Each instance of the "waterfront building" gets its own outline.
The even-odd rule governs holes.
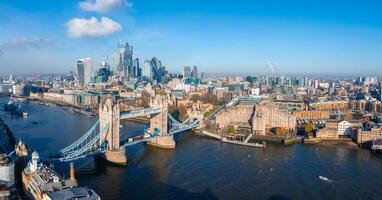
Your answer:
[[[322,139],[331,139],[346,138],[350,138],[354,132],[354,130],[355,130],[362,127],[362,123],[360,121],[356,120],[348,120],[350,121],[342,120],[327,120],[326,123],[325,128],[318,130],[316,137]]]
[[[362,128],[358,128],[356,131],[355,138],[355,142],[356,140],[357,144],[361,144],[367,142],[369,142],[376,139],[382,139],[382,132],[381,127],[374,127],[369,130],[363,130]]]
[[[238,104],[240,105],[228,107],[216,114],[216,124],[219,124],[220,129],[221,128],[227,128],[228,126],[232,126],[251,127],[250,119],[254,109],[253,105],[248,105]]]
[[[8,156],[4,154],[0,154],[0,186],[2,186],[6,188],[10,188],[14,186],[15,184],[15,167],[14,162],[7,157]]]
[[[43,93],[43,98],[50,101],[61,102],[65,101],[64,100],[64,98],[62,94],[50,92],[45,92],[47,93]]]
[[[0,95],[7,95],[11,93],[12,93],[12,89],[13,85],[9,83],[3,83],[1,84],[0,85]]]
[[[350,136],[352,132],[351,128],[352,126],[350,122],[344,120],[344,121],[339,122],[337,126],[338,126],[338,135],[339,137],[344,136]]]
[[[12,90],[12,94],[18,96],[24,96],[24,84],[15,84],[14,86],[13,84]]]
[[[26,168],[22,172],[22,181],[24,190],[27,196],[37,200],[54,199],[82,199],[97,200],[101,198],[92,190],[86,187],[77,187],[78,185],[76,180],[74,176],[74,168],[72,164],[70,166],[70,177],[66,179],[60,176],[51,168],[39,162],[39,156],[37,152],[33,152],[31,160],[28,164]]]
[[[92,76],[93,67],[92,66],[92,59],[90,58],[85,58],[78,60],[76,63],[77,68],[78,80],[79,84],[85,86],[83,85],[87,85],[90,81]]]
[[[255,111],[253,115],[252,122],[252,131],[255,133],[264,135],[267,131],[268,130],[275,127],[279,127],[293,130],[294,128],[295,130],[296,122],[296,117],[293,116],[288,110],[284,109],[280,109],[278,105],[274,102],[270,101],[263,101],[255,105]]]

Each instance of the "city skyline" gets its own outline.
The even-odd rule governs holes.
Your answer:
[[[142,61],[156,57],[161,60],[169,71],[180,73],[184,66],[198,66],[200,71],[220,75],[233,73],[233,75],[256,74],[271,74],[272,70],[279,74],[320,75],[334,74],[339,76],[372,75],[381,76],[380,67],[382,59],[378,54],[382,51],[381,28],[382,15],[377,12],[381,2],[369,1],[357,4],[349,4],[344,1],[311,3],[300,1],[291,1],[284,3],[274,1],[265,3],[256,2],[218,1],[203,2],[199,1],[185,2],[181,5],[171,0],[157,2],[152,0],[136,1],[111,0],[83,1],[55,1],[54,6],[50,1],[42,0],[32,4],[25,1],[0,1],[0,26],[6,29],[0,33],[0,74],[51,73],[63,73],[76,70],[75,63],[80,58],[91,57],[96,69],[108,54],[109,64],[117,42],[121,40],[128,42],[134,47],[134,56]],[[24,59],[19,59],[21,54]]]

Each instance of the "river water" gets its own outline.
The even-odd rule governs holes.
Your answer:
[[[81,186],[88,186],[92,188],[104,199],[258,199],[382,199],[382,160],[366,150],[357,150],[344,147],[330,147],[305,145],[299,144],[287,147],[275,144],[268,144],[266,149],[260,149],[221,143],[215,140],[201,137],[186,132],[176,136],[177,146],[174,150],[161,149],[141,144],[127,148],[128,163],[126,167],[111,166],[98,159],[89,158],[75,162],[77,180]],[[25,102],[21,104],[29,114],[28,118],[13,118],[7,113],[0,111],[0,116],[8,125],[15,135],[16,139],[20,138],[27,143],[30,150],[36,150],[41,154],[54,152],[73,142],[90,128],[96,118],[75,113],[56,106],[46,106],[33,102]],[[130,122],[123,122],[122,138],[138,134],[148,125]],[[68,174],[68,164],[55,164],[56,171]],[[322,181],[319,176],[326,176],[330,181]],[[7,99],[1,97],[0,103],[2,107]]]

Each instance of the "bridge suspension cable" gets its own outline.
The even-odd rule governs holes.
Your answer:
[[[82,143],[74,148],[70,151],[68,151],[62,154],[62,157],[59,158],[59,161],[63,162],[67,162],[75,160],[86,157],[87,156],[102,153],[106,150],[107,146],[103,144],[100,144],[100,139],[103,134],[107,131],[109,127],[109,123],[104,127],[100,131],[95,133],[90,135],[91,136],[84,140],[87,142]]]
[[[76,141],[70,145],[60,150],[60,153],[66,153],[73,150],[74,149],[82,143],[90,136],[91,136],[91,134],[95,131],[99,124],[99,120],[97,120],[91,128],[82,136]]]

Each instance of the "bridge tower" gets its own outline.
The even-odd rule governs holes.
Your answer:
[[[150,122],[150,131],[154,132],[157,130],[161,131],[160,132],[159,136],[156,141],[148,142],[148,144],[159,147],[164,148],[175,148],[175,142],[173,138],[173,136],[168,133],[168,97],[160,95],[156,95],[156,96],[150,98],[150,107],[157,107],[161,108],[161,112],[151,117]]]
[[[108,97],[103,104],[101,103],[99,108],[99,112],[100,130],[102,130],[108,123],[109,126],[106,132],[101,136],[100,141],[100,146],[106,141],[108,144],[108,148],[105,154],[106,160],[112,163],[122,165],[126,165],[127,158],[126,160],[125,150],[124,146],[120,146],[120,107],[118,102],[113,101],[111,97]]]

